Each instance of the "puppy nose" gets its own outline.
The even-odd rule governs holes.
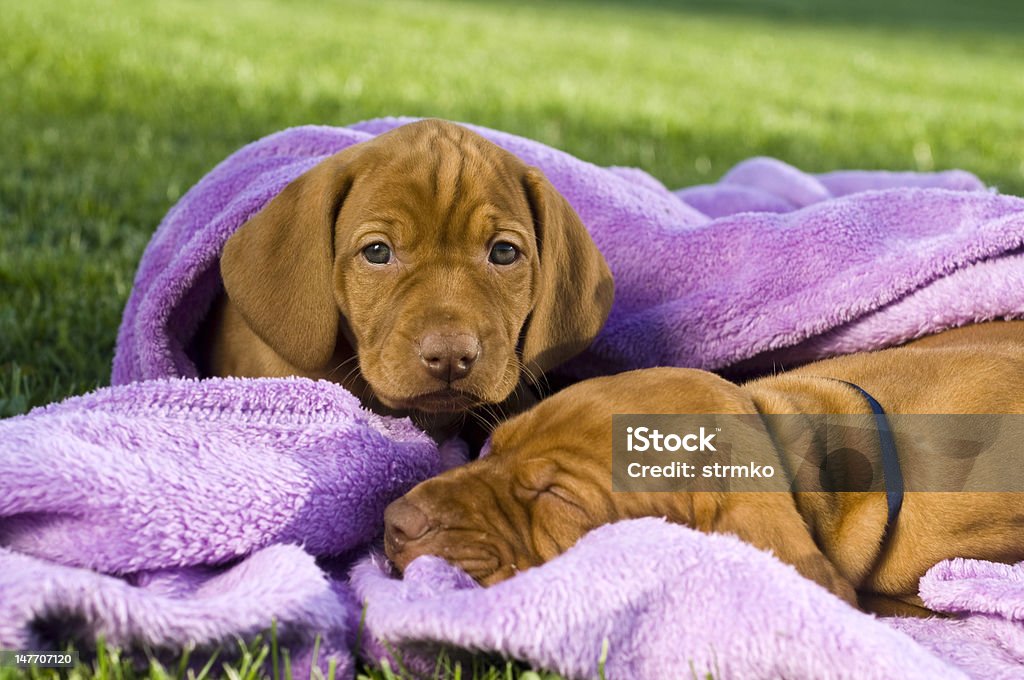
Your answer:
[[[466,377],[471,371],[480,351],[479,341],[475,336],[467,333],[449,334],[431,333],[422,338],[420,344],[420,358],[427,372],[433,377],[450,383]]]
[[[407,542],[416,540],[426,534],[429,528],[428,518],[415,504],[403,498],[399,498],[387,507],[384,514],[386,548],[389,553],[401,549]]]

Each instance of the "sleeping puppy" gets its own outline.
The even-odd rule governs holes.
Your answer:
[[[962,492],[908,492],[891,531],[886,535],[887,501],[883,491],[835,493],[781,491],[612,492],[612,414],[750,414],[763,456],[790,474],[808,459],[808,452],[795,450],[797,439],[768,431],[766,414],[871,414],[870,406],[857,384],[881,403],[888,414],[1024,413],[1024,322],[993,322],[944,332],[897,348],[827,360],[739,386],[704,371],[676,368],[648,369],[580,382],[495,429],[489,456],[426,481],[389,506],[385,514],[387,555],[402,570],[418,555],[439,554],[488,586],[555,557],[596,526],[623,519],[659,515],[702,531],[731,533],[795,566],[799,572],[851,603],[879,613],[927,614],[917,594],[919,578],[935,563],[954,556],[1013,563],[1024,558],[1024,493]],[[935,446],[962,446],[968,439],[957,427],[957,418],[929,419],[935,426],[918,437],[896,438],[896,448],[909,488],[923,488],[921,478],[949,472],[940,468],[945,453]],[[996,452],[1007,471],[1020,468],[1021,446],[1011,433],[1008,448]],[[857,446],[878,464],[881,446],[878,432],[859,432]],[[801,445],[824,442],[823,433],[811,431]]]
[[[335,154],[295,180],[228,239],[219,265],[225,289],[197,343],[206,376],[303,376],[340,382],[377,412],[411,414],[420,425],[442,435],[471,409],[517,400],[523,380],[536,384],[543,373],[583,350],[598,333],[610,310],[614,288],[608,267],[576,213],[538,170],[464,127],[436,119],[406,125]]]

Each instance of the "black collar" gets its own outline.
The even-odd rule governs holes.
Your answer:
[[[889,421],[881,404],[865,390],[856,384],[843,380],[833,379],[857,390],[865,399],[869,405],[874,415],[880,441],[881,458],[888,513],[885,528],[882,538],[883,543],[893,530],[902,506],[904,495],[904,481],[896,446]]]

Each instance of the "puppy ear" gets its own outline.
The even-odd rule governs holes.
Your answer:
[[[535,373],[545,372],[583,351],[594,339],[606,320],[612,305],[614,290],[612,277],[606,262],[575,211],[539,170],[530,167],[525,173],[523,182],[532,213],[539,257],[539,276],[537,298],[527,324],[522,344],[522,358],[526,366]]]
[[[352,182],[347,160],[350,154],[344,151],[319,164],[293,181],[274,199],[246,222],[228,239],[221,256],[220,269],[227,295],[255,334],[285,360],[303,371],[315,371],[327,364],[335,349],[340,316],[333,294],[334,229],[338,213]]]

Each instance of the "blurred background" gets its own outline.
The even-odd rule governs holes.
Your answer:
[[[755,155],[772,155],[811,172],[847,168],[910,170],[965,168],[1006,193],[1024,194],[1024,4],[1018,1],[742,0],[552,2],[480,0],[294,2],[0,0],[0,267],[0,417],[107,383],[119,318],[142,250],[163,214],[203,174],[239,146],[284,127],[309,123],[340,125],[383,115],[435,116],[488,126],[537,139],[595,163],[641,166],[672,188],[717,180],[734,162]]]

